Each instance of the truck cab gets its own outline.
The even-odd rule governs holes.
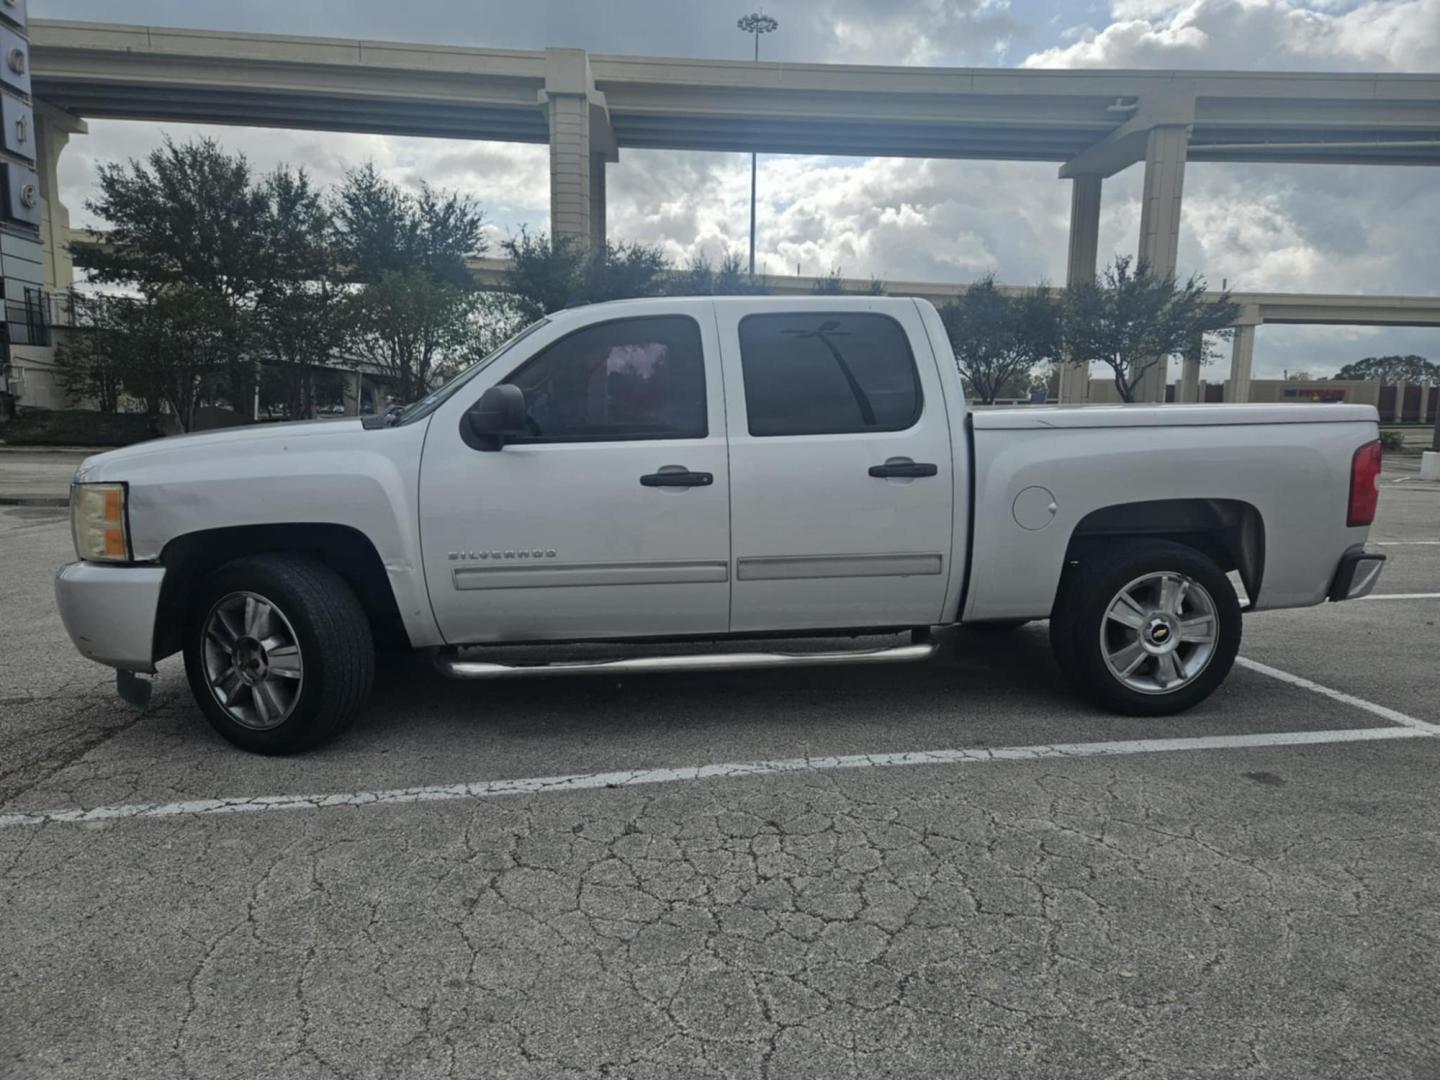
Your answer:
[[[426,581],[439,630],[448,643],[648,637],[937,624],[957,599],[965,540],[955,509],[966,504],[969,472],[965,442],[952,443],[951,426],[965,411],[954,380],[942,377],[923,312],[913,300],[847,298],[808,303],[678,299],[615,304],[556,317],[526,338],[524,359],[502,357],[431,413],[419,481],[420,528]],[[521,390],[525,408],[508,430],[476,431],[499,414],[485,407],[503,387]]]

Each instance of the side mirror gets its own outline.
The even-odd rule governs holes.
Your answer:
[[[505,383],[488,388],[476,404],[466,413],[465,422],[479,449],[498,450],[503,448],[506,438],[526,434],[528,415],[523,391],[518,387]]]

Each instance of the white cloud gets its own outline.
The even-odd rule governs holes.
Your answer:
[[[1440,64],[1440,0],[1376,0],[1336,14],[1325,10],[1330,4],[1305,4],[1282,0],[1194,0],[1184,4],[1157,0],[1115,0],[1110,9],[1111,23],[1101,28],[1072,28],[1079,40],[1035,52],[1023,62],[1027,67],[1095,67],[1320,70],[1434,71]]]

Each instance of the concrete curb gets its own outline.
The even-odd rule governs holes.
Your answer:
[[[0,494],[0,506],[31,507],[55,507],[64,508],[69,506],[68,496],[17,496]]]

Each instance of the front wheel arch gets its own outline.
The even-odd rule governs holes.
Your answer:
[[[377,645],[409,649],[410,642],[384,563],[370,538],[350,526],[318,522],[286,523],[238,526],[195,531],[172,538],[163,548],[159,559],[166,570],[157,611],[152,650],[154,662],[181,651],[190,595],[218,568],[237,559],[258,555],[293,555],[319,561],[339,575],[353,591],[364,610]]]

